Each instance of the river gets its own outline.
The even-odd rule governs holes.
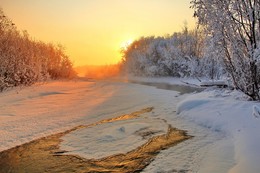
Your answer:
[[[177,104],[192,92],[201,91],[197,88],[171,85],[167,84],[142,83],[142,84],[117,81],[80,81],[76,82],[63,82],[51,83],[35,88],[31,88],[25,89],[15,96],[14,100],[12,91],[4,95],[5,100],[10,100],[6,108],[2,110],[2,114],[11,113],[15,115],[9,119],[2,118],[1,127],[6,139],[13,137],[8,140],[0,141],[7,148],[17,145],[17,140],[20,144],[35,139],[44,140],[49,135],[64,131],[66,129],[74,129],[62,133],[62,135],[57,135],[54,141],[61,146],[59,153],[63,153],[72,155],[76,154],[85,159],[100,159],[111,155],[127,153],[134,150],[154,137],[166,134],[168,126],[186,131],[188,136],[193,136],[193,137],[172,147],[168,147],[156,152],[156,155],[141,172],[198,172],[202,173],[211,172],[228,172],[229,168],[233,166],[234,162],[232,159],[234,155],[232,143],[222,131],[213,131],[207,128],[194,123],[185,117],[176,113]],[[127,119],[120,121],[104,123],[91,127],[88,125],[129,114],[149,107],[154,109],[135,119]],[[18,131],[16,136],[7,128],[15,126]],[[220,149],[225,151],[225,155],[217,154]],[[6,155],[6,150],[0,154],[2,158]],[[84,127],[82,131],[74,127]],[[15,112],[9,108],[15,106]],[[227,157],[224,163],[222,157]],[[1,159],[3,164],[8,163]],[[51,168],[45,169],[51,172]],[[58,142],[61,137],[63,141]],[[26,123],[26,130],[23,130]],[[144,138],[144,134],[149,136]],[[27,110],[31,110],[29,114]],[[126,142],[134,142],[130,144]],[[21,153],[13,152],[21,155]]]

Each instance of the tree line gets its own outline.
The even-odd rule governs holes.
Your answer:
[[[260,100],[260,21],[260,0],[192,0],[191,4],[194,11],[194,15],[198,20],[198,28],[189,31],[185,26],[183,31],[164,37],[143,37],[133,42],[126,50],[122,50],[123,56],[123,65],[127,72],[135,75],[150,76],[165,76],[207,78],[211,79],[230,78],[235,88],[242,91],[254,100]]]
[[[206,50],[205,44],[209,45],[209,40],[205,36],[203,30],[199,28],[192,30],[188,30],[187,26],[184,26],[183,30],[174,34],[163,37],[156,37],[152,36],[148,37],[142,37],[135,41],[124,50],[122,50],[123,56],[123,66],[125,70],[129,73],[140,76],[162,76],[185,77],[205,78],[214,79],[218,79],[227,74],[226,68],[218,68],[223,67],[224,63],[219,57],[214,55],[210,49],[210,45]]]
[[[22,86],[20,85],[26,86],[31,85],[37,82],[44,81],[48,79],[73,78],[76,74],[73,69],[73,65],[70,59],[65,53],[64,48],[60,45],[56,45],[32,39],[26,31],[19,31],[16,27],[14,23],[6,16],[0,7],[0,92],[9,87]]]

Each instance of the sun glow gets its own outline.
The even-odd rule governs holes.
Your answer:
[[[189,8],[189,4],[190,0],[137,0],[126,0],[122,1],[118,0],[57,0],[53,1],[39,0],[11,0],[1,0],[1,6],[8,17],[10,17],[18,28],[22,30],[27,30],[30,35],[35,38],[46,42],[59,43],[65,46],[68,54],[76,66],[91,65],[99,65],[114,64],[120,62],[121,58],[120,49],[126,49],[134,40],[143,36],[162,36],[182,30],[183,22],[187,21],[189,28],[195,27],[195,22],[193,18],[193,10]]]
[[[126,41],[121,44],[121,48],[124,50],[128,50],[126,49],[133,43],[133,39],[130,39]]]

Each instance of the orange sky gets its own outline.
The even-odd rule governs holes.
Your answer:
[[[91,65],[112,64],[117,62],[121,59],[119,51],[122,46],[129,42],[142,36],[150,36],[148,35],[162,36],[166,34],[171,34],[176,31],[180,31],[187,20],[189,28],[194,27],[195,20],[192,18],[193,10],[189,8],[189,4],[190,0],[1,0],[0,5],[3,9],[6,15],[10,17],[20,30],[27,30],[34,38],[53,43],[61,43],[66,47],[66,51],[73,61],[76,66],[84,65],[86,64]]]

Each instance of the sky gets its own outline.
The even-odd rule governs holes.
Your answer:
[[[162,36],[176,32],[181,31],[186,21],[189,28],[193,28],[195,24],[193,17],[193,11],[190,7],[190,0],[0,0],[0,6],[8,17],[14,22],[19,30],[27,30],[30,35],[35,39],[62,45],[66,48],[66,53],[69,55],[75,66],[90,65],[102,65],[115,64],[121,60],[120,48],[143,36]]]

